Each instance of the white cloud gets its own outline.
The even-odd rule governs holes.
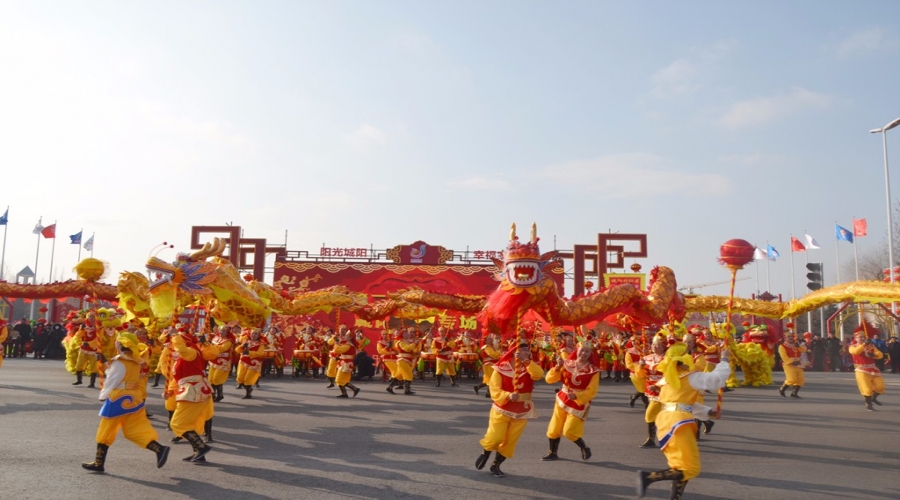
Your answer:
[[[720,119],[720,123],[731,128],[736,128],[763,124],[771,122],[786,116],[810,109],[822,109],[827,108],[835,101],[834,97],[824,94],[815,92],[799,87],[794,87],[789,93],[768,97],[757,98],[733,103]]]
[[[701,88],[703,78],[710,70],[712,66],[728,54],[735,45],[735,41],[725,40],[707,46],[693,49],[689,56],[677,59],[651,76],[650,81],[652,86],[651,93],[654,97],[661,99],[693,92]]]
[[[686,59],[678,59],[665,68],[661,69],[651,77],[651,83],[653,84],[652,93],[656,98],[664,98],[673,95],[683,94],[695,90],[698,86],[694,81],[697,71],[695,64]]]
[[[489,179],[479,176],[478,176],[468,178],[449,182],[448,185],[455,188],[462,188],[467,190],[486,191],[511,191],[513,190],[509,182],[504,180]]]
[[[854,56],[871,54],[884,51],[892,50],[900,46],[900,40],[890,37],[888,33],[882,28],[878,27],[871,27],[855,33],[846,38],[838,44],[836,55],[840,58],[849,58]]]
[[[387,141],[388,135],[386,132],[370,124],[364,124],[358,129],[346,137],[346,141],[353,147],[359,149],[365,149],[383,144]]]
[[[560,184],[573,186],[582,191],[589,191],[605,197],[617,199],[630,198],[645,200],[652,196],[677,194],[704,195],[724,195],[732,189],[730,179],[717,174],[694,173],[682,171],[672,167],[667,159],[655,155],[643,153],[613,155],[589,160],[575,160],[545,168],[538,176]]]

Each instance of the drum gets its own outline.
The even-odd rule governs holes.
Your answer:
[[[264,351],[264,357],[268,359],[271,359],[276,357],[277,349],[271,348],[266,348]]]
[[[306,360],[310,359],[316,351],[310,350],[293,350],[293,359]]]
[[[460,362],[475,362],[477,359],[477,353],[473,353],[458,352],[456,355]]]
[[[433,353],[422,353],[420,358],[424,361],[435,361],[436,357],[437,356]]]

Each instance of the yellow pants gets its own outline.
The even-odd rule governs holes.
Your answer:
[[[482,383],[488,385],[489,385],[491,377],[494,371],[493,364],[484,364],[483,367],[483,376]]]
[[[166,399],[165,400],[165,409],[168,411],[174,412],[176,408],[176,402],[174,394],[173,395]]]
[[[87,374],[97,373],[98,369],[97,355],[91,355],[79,350],[75,367],[76,372],[84,372]]]
[[[495,451],[507,458],[513,458],[517,442],[527,423],[527,419],[516,419],[503,415],[492,408],[490,414],[489,425],[484,437],[480,442],[483,449],[489,451]]]
[[[647,379],[638,377],[631,375],[630,379],[636,390],[638,392],[642,394],[644,393],[646,385],[645,380]]]
[[[237,383],[246,386],[253,386],[258,380],[260,378],[261,372],[252,370],[248,368],[246,364],[239,364],[237,370]]]
[[[571,441],[575,441],[584,436],[584,420],[570,414],[564,410],[557,404],[555,404],[553,414],[549,423],[547,433],[547,438],[554,439],[564,436]]]
[[[700,453],[696,438],[697,426],[690,413],[684,412],[666,411],[659,414],[657,421],[657,436],[660,441],[666,436],[676,422],[687,419],[691,419],[690,423],[678,427],[665,445],[663,452],[670,468],[683,472],[686,481],[697,477],[701,471]]]
[[[397,360],[397,369],[395,377],[397,380],[404,381],[413,381],[413,371],[412,364],[404,360]]]
[[[121,429],[125,438],[141,448],[146,448],[149,443],[158,439],[158,435],[147,417],[145,407],[139,411],[134,413],[111,418],[102,417],[96,435],[96,442],[111,446],[115,440],[119,429]]]
[[[337,370],[338,366],[336,358],[330,358],[326,370],[326,377],[331,378],[335,378],[337,374]]]
[[[883,394],[885,391],[884,380],[881,375],[873,375],[858,371],[856,371],[855,374],[859,390],[862,396],[872,396],[875,394]]]
[[[229,371],[225,371],[214,368],[210,368],[208,374],[208,380],[211,385],[221,385],[227,382],[228,377],[230,374],[230,367]]]
[[[335,384],[339,386],[344,386],[351,381],[352,372],[346,371],[338,370],[335,379]]]
[[[658,401],[650,400],[649,404],[645,412],[645,423],[656,423],[657,416],[662,408],[661,404]]]
[[[799,367],[788,365],[784,365],[783,368],[785,375],[785,384],[792,386],[796,386],[803,387],[805,381],[804,370]]]
[[[395,360],[384,360],[384,364],[391,377],[396,377],[397,373],[397,361]]]
[[[214,413],[212,397],[203,402],[192,402],[180,401],[176,402],[176,407],[170,425],[175,436],[183,436],[184,432],[194,431],[201,435],[204,431],[205,423],[208,419],[212,418]]]
[[[441,375],[445,373],[449,376],[453,377],[457,375],[456,368],[456,363],[452,359],[445,361],[437,358],[436,363],[435,375]]]

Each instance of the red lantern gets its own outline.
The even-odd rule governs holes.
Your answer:
[[[630,267],[630,269],[635,273],[639,273],[642,268],[642,266],[638,263],[633,263]]]
[[[727,267],[735,269],[740,269],[745,265],[753,261],[755,248],[752,244],[742,239],[732,239],[721,245],[719,262]]]
[[[38,311],[43,314],[47,312],[48,312],[49,309],[46,307],[43,306],[39,308]]]

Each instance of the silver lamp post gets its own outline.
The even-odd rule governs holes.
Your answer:
[[[881,128],[870,130],[870,133],[881,133],[883,140],[883,149],[887,208],[888,233],[889,269],[890,282],[895,284],[893,245],[893,230],[890,185],[889,174],[886,136],[886,132],[900,124],[900,118],[898,118]]]

